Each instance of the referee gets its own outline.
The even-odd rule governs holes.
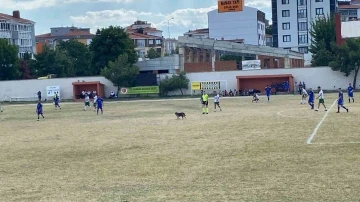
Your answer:
[[[202,110],[203,114],[208,114],[208,95],[204,90],[201,96]]]

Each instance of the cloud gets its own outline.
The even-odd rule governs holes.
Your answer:
[[[139,0],[0,0],[1,2],[1,8],[4,9],[12,9],[29,10],[58,6],[58,5],[65,4],[85,2],[98,3],[110,2],[115,3],[128,3],[136,1],[141,1]]]

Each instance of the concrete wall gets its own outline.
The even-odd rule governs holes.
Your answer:
[[[140,61],[135,65],[139,66],[139,70],[142,71],[146,71],[165,70],[169,70],[169,73],[175,73],[176,69],[179,69],[180,62],[179,59],[179,55],[176,54],[168,56],[152,59],[150,60]]]
[[[15,97],[20,98],[24,98],[28,99],[32,97],[36,97],[36,93],[40,90],[42,92],[43,98],[46,94],[46,86],[60,86],[60,91],[61,99],[72,99],[73,95],[73,89],[72,82],[83,81],[89,82],[94,81],[99,81],[106,86],[104,88],[106,98],[108,97],[111,91],[116,92],[117,88],[113,86],[111,82],[103,77],[78,77],[76,78],[63,78],[55,79],[33,80],[26,80],[4,81],[0,81],[0,101],[3,101],[5,96],[6,95],[13,98]]]
[[[227,80],[227,90],[232,89],[236,89],[237,83],[236,76],[259,75],[289,74],[292,74],[294,77],[294,82],[305,82],[307,87],[315,89],[320,86],[325,90],[335,90],[340,87],[346,89],[349,83],[352,83],[353,79],[353,75],[346,77],[340,72],[333,71],[328,67],[320,67],[316,68],[301,68],[279,69],[263,69],[259,70],[237,71],[218,72],[196,73],[187,73],[187,77],[188,77],[190,81],[214,81]],[[356,88],[360,88],[360,74],[358,77],[359,82]],[[187,94],[191,93],[190,86],[186,93]],[[180,92],[173,92],[170,94],[180,94]],[[220,90],[225,90],[225,85],[222,85],[223,88]],[[162,80],[166,75],[161,75]]]

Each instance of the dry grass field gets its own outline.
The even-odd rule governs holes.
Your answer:
[[[319,112],[311,111],[308,105],[299,105],[300,96],[272,96],[271,102],[266,102],[264,96],[259,103],[251,103],[251,97],[221,99],[222,112],[211,112],[207,115],[201,114],[199,99],[157,101],[104,103],[105,114],[97,116],[93,111],[82,111],[82,104],[64,104],[62,110],[55,111],[52,105],[44,106],[45,120],[36,121],[35,106],[4,106],[4,112],[0,114],[0,201],[8,202],[77,201],[114,201],[118,202],[159,201],[298,201],[360,201],[360,130],[359,125],[360,103],[347,104],[351,111],[337,114],[335,105],[323,120],[326,113],[321,109]],[[325,94],[328,109],[336,99],[336,94]],[[176,120],[175,111],[185,111],[188,119]],[[317,125],[323,119],[322,123],[311,139],[311,144],[306,144]]]

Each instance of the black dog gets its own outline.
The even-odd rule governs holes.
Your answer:
[[[175,112],[175,114],[178,120],[181,116],[182,120],[184,118],[186,118],[186,114],[183,112]]]

